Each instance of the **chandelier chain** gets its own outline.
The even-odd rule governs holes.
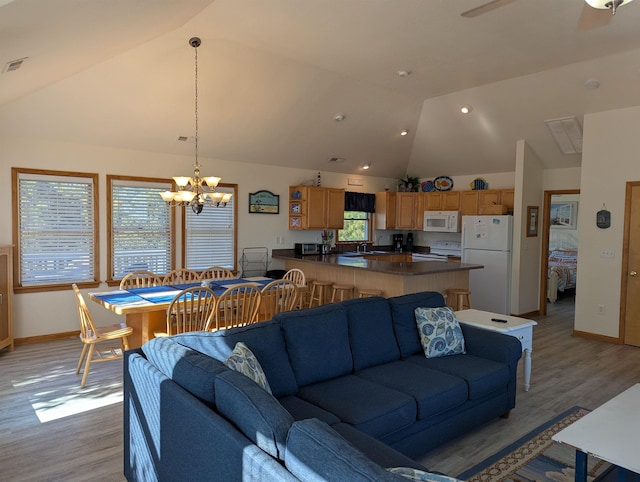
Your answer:
[[[199,125],[198,112],[198,50],[197,45],[194,49],[195,53],[195,109],[194,107],[195,113],[195,162],[198,166],[198,135],[199,137],[198,129]]]

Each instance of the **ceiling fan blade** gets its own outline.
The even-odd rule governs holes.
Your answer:
[[[586,31],[602,27],[606,25],[611,21],[612,15],[609,10],[596,9],[585,3],[582,10],[578,25],[578,31]]]
[[[461,16],[469,18],[475,17],[481,15],[490,11],[514,2],[515,0],[493,0],[477,7],[461,13]]]

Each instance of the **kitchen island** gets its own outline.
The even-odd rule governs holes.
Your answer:
[[[294,268],[302,269],[308,279],[332,281],[336,283],[353,285],[356,289],[380,289],[385,297],[389,297],[425,291],[438,291],[444,294],[448,288],[469,289],[469,269],[483,269],[482,265],[445,261],[426,260],[422,258],[413,260],[410,254],[398,258],[398,253],[376,251],[368,253],[351,253],[303,256],[295,254],[293,250],[273,250],[271,258],[283,261],[287,270]]]

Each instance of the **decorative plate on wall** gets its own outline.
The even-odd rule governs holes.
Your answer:
[[[436,190],[441,191],[448,191],[452,189],[454,184],[452,179],[450,177],[446,176],[439,176],[434,179],[434,185]]]
[[[471,189],[474,190],[484,190],[488,189],[488,182],[483,178],[475,178],[470,184]]]
[[[433,181],[428,180],[421,183],[421,190],[424,192],[432,192],[436,190]]]

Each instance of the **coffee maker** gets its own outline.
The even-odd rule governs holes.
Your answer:
[[[393,241],[394,251],[399,252],[403,251],[403,234],[394,234],[393,237]]]
[[[413,250],[413,234],[414,233],[410,232],[407,234],[406,245],[406,251],[408,252],[412,252]]]

